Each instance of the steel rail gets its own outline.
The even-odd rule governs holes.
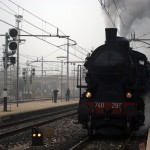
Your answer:
[[[81,141],[79,141],[81,142],[77,144],[68,150],[79,150],[83,148],[90,140],[90,137],[86,137]]]
[[[9,124],[5,124],[0,126],[0,130],[3,130],[8,128],[8,131],[10,126],[11,128],[15,127],[15,130],[9,131],[4,133],[0,133],[0,139],[4,139],[3,138],[11,136],[19,133],[22,132],[29,130],[33,127],[35,126],[37,127],[47,124],[51,122],[53,122],[62,118],[65,117],[72,115],[77,114],[77,108],[75,107],[76,108],[67,109],[59,111],[52,113],[47,114],[35,117],[33,117],[28,119],[20,120],[22,121],[13,122]],[[19,126],[26,124],[30,122],[31,123],[32,121],[32,124],[30,125],[24,126],[26,127],[21,127]],[[39,120],[44,119],[40,122],[37,122],[37,120],[41,121]],[[18,125],[19,127],[21,128],[17,128]],[[35,121],[36,119],[36,123]]]
[[[91,138],[88,136],[86,136],[86,137],[74,146],[68,150],[79,150],[86,149],[84,148],[88,145],[93,145],[93,142],[90,141],[96,141],[94,140],[98,141],[97,138]],[[120,144],[119,139],[118,140],[118,145],[119,145],[121,146],[117,148],[117,144],[116,146],[116,150],[125,150],[129,149],[129,145],[131,141],[134,134],[132,131],[132,134],[130,136],[123,140],[123,144]],[[100,140],[104,140],[102,139],[104,138],[100,139],[99,143],[102,143],[100,142],[104,143],[105,142]],[[113,143],[113,138],[112,141]],[[107,145],[107,140],[106,143]],[[109,143],[108,144],[109,146]]]
[[[70,111],[77,109],[76,107],[74,108],[72,108],[59,111],[51,113],[40,115],[28,118],[29,119],[25,119],[13,122],[5,124],[0,125],[0,130],[10,127],[21,124],[32,121],[39,119],[41,119],[45,117],[49,117],[55,115],[56,115]]]

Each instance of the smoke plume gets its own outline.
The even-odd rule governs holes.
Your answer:
[[[137,20],[138,22],[139,24],[144,23],[144,19],[149,18],[150,20],[150,10],[149,12],[150,4],[150,0],[110,0],[112,1],[108,0],[106,1],[108,2],[104,5],[108,5],[106,7],[108,8],[112,18],[115,22],[116,23],[118,28],[120,31],[120,35],[122,36],[126,36],[132,28],[135,30],[137,30],[139,28],[135,23]],[[116,3],[116,7],[115,5]],[[116,8],[117,6],[117,10]]]

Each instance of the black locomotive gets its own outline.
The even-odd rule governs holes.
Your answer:
[[[137,129],[144,124],[145,116],[144,111],[145,109],[144,98],[143,98],[147,91],[147,83],[148,78],[147,59],[145,55],[139,52],[133,50],[129,45],[129,40],[123,37],[117,37],[117,28],[106,28],[106,40],[105,44],[99,47],[93,51],[91,55],[87,57],[84,65],[87,71],[86,73],[85,80],[87,84],[85,88],[86,90],[80,97],[78,112],[78,119],[81,124],[88,130],[88,134],[91,135],[93,134],[93,130],[96,130],[104,127],[113,126],[125,131],[125,133],[129,135],[133,130]],[[80,84],[78,87],[83,88]],[[81,88],[80,91],[81,94]]]

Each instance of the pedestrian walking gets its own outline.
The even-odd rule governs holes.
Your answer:
[[[59,91],[56,89],[53,91],[54,98],[54,102],[57,103],[57,96]]]

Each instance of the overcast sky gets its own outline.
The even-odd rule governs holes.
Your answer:
[[[104,20],[98,0],[12,0],[12,1],[25,9],[18,7],[13,4],[8,0],[1,0],[0,7],[4,9],[13,14],[15,13],[23,16],[23,20],[24,19],[33,24],[55,35],[56,35],[57,29],[43,22],[46,21],[53,25],[57,27],[72,39],[76,41],[78,45],[79,45],[89,51],[89,53],[92,48],[96,48],[100,45],[104,43],[105,39],[104,31],[105,29]],[[20,54],[27,55],[31,55],[34,60],[37,57],[41,58],[43,56],[47,60],[57,60],[56,57],[61,55],[62,56],[66,56],[66,52],[62,50],[58,50],[58,48],[35,38],[27,37],[21,37],[22,39],[26,39],[26,42],[20,46]],[[20,28],[24,30],[33,34],[43,34],[42,31],[38,30],[24,21],[20,24]],[[5,21],[15,26],[16,25],[14,16],[1,9],[0,10],[1,16],[0,18]],[[70,60],[84,60],[85,56],[87,52],[83,51],[80,53],[70,47],[70,52],[74,54],[75,56],[70,55]],[[53,38],[46,38],[49,42],[54,44],[58,46],[66,43],[67,41],[65,39]],[[7,25],[0,21],[0,34],[5,34],[11,26]],[[45,21],[42,21],[29,14],[25,10],[26,10],[34,14]],[[4,37],[0,37],[0,45],[4,44]],[[20,56],[21,60],[19,61],[23,62],[27,60],[27,58]],[[66,49],[66,46],[61,48]],[[60,36],[63,34],[59,32]],[[77,55],[81,58],[75,57]],[[23,31],[21,34],[25,34]]]
[[[32,23],[39,28],[45,30],[52,35],[56,35],[57,31],[57,28],[59,28],[59,34],[62,35],[60,30],[72,39],[76,41],[78,45],[87,50],[86,51],[81,49],[75,50],[70,47],[70,51],[73,55],[70,54],[70,60],[77,61],[83,61],[85,58],[87,53],[101,45],[105,42],[105,23],[108,18],[104,16],[104,12],[102,9],[98,0],[12,0],[15,4],[12,3],[8,0],[0,0],[0,19],[10,24],[12,24],[8,25],[0,20],[0,34],[5,34],[10,29],[12,25],[16,26],[15,18],[14,15],[17,14],[22,15],[24,20],[20,24],[21,29],[32,34],[47,34],[36,28],[31,25]],[[66,44],[67,40],[63,38],[56,38],[52,37],[42,38],[50,43],[44,42],[36,38],[32,37],[21,37],[21,39],[25,39],[27,42],[20,44],[20,66],[25,67],[24,63],[28,61],[32,61],[37,59],[37,56],[40,60],[43,55],[45,61],[46,60],[52,61],[57,59],[58,56],[66,56],[66,46],[61,46],[65,50],[58,49],[57,46]],[[137,36],[140,36],[148,32],[149,32],[150,19],[149,18],[149,7],[144,7],[150,5],[150,0],[144,0],[142,4],[140,0],[116,0],[117,5],[122,13],[122,19],[125,25],[129,25],[122,28],[126,30],[126,34],[132,25]],[[144,47],[136,50],[144,52],[149,58],[149,53],[145,47],[148,47],[148,45],[142,45]],[[4,37],[0,37],[0,46],[1,50],[0,52],[1,56],[3,55],[2,46],[5,42]],[[38,19],[29,13],[30,12],[37,16],[43,20]],[[21,31],[22,36],[27,33]],[[46,21],[54,26],[51,26],[44,21]],[[112,15],[116,14],[112,8],[113,12]],[[136,47],[140,47],[141,45],[137,44]],[[112,25],[107,25],[107,27],[112,27]],[[52,62],[49,66],[54,66]],[[147,38],[149,38],[149,34],[147,34]],[[72,44],[71,40],[69,44]],[[55,64],[56,68],[58,66]],[[55,46],[50,45],[54,44]],[[20,6],[16,6],[16,4]],[[135,46],[135,44],[131,45]]]

